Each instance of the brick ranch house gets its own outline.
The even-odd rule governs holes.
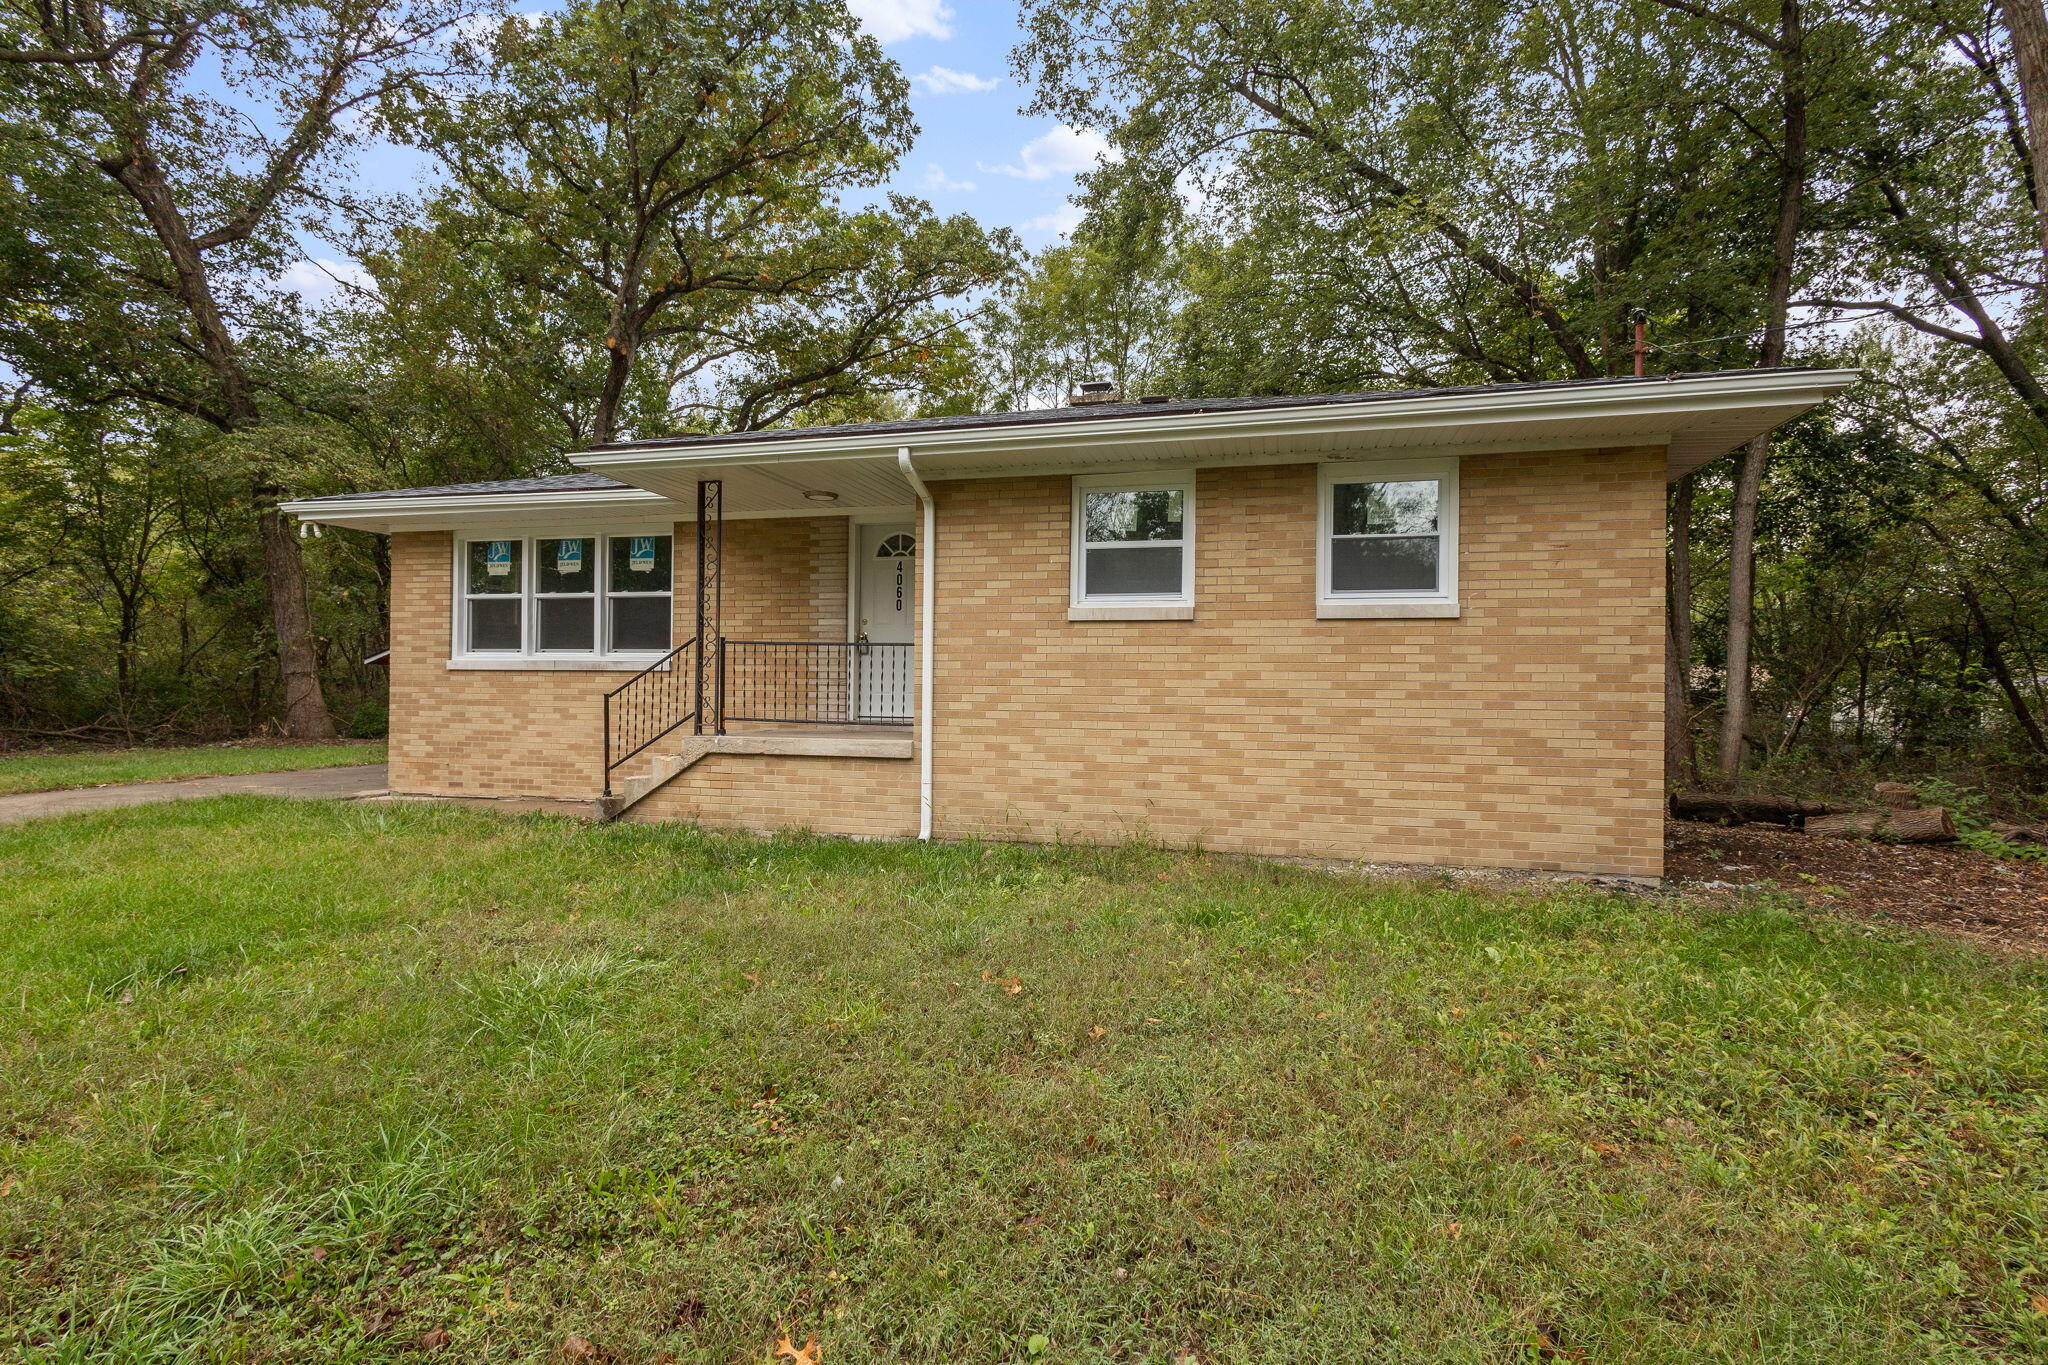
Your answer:
[[[751,829],[795,827],[856,836],[1160,841],[1248,853],[1658,877],[1662,873],[1665,484],[1846,388],[1854,372],[1779,369],[1410,392],[1184,401],[1085,393],[1069,408],[617,443],[572,456],[577,475],[311,498],[286,505],[301,521],[391,536],[390,787],[400,794],[597,801],[605,815]]]

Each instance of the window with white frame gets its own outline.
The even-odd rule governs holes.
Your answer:
[[[465,548],[466,583],[464,611],[464,649],[466,653],[518,654],[524,650],[524,604],[523,541],[514,538],[469,541]]]
[[[1457,545],[1457,466],[1454,459],[1326,465],[1321,471],[1318,605],[1327,609],[1360,608],[1359,614],[1399,614],[1407,607],[1419,614],[1443,614],[1456,603]]]
[[[670,647],[671,622],[672,543],[669,536],[611,537],[605,597],[610,652],[666,652]]]
[[[673,538],[667,535],[568,535],[471,539],[460,543],[457,572],[463,589],[458,620],[458,656],[498,658],[576,658],[633,657],[665,653],[671,647]]]
[[[1193,572],[1193,477],[1190,472],[1163,476],[1107,475],[1074,478],[1073,537],[1073,601],[1076,606],[1182,606],[1192,604]]]
[[[595,537],[538,538],[534,541],[536,653],[594,653],[598,568]]]

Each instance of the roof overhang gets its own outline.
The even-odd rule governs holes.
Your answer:
[[[700,478],[723,478],[729,515],[740,507],[801,511],[804,489],[842,492],[855,484],[854,502],[901,504],[912,497],[896,466],[896,453],[908,449],[926,479],[977,478],[1182,465],[1270,464],[1408,454],[1438,456],[1564,449],[1661,446],[1667,449],[1667,476],[1675,479],[1843,391],[1861,376],[1854,370],[1781,370],[1720,376],[1691,376],[1650,383],[1416,395],[1387,400],[948,429],[787,436],[586,452],[570,456],[571,464],[686,501]]]
[[[304,521],[381,531],[560,526],[566,521],[607,527],[693,521],[697,481],[722,480],[724,516],[732,518],[843,514],[902,509],[916,500],[897,458],[906,449],[928,481],[1194,465],[1255,465],[1414,455],[1434,456],[1654,446],[1666,449],[1667,476],[1674,480],[1840,393],[1859,379],[1859,371],[1780,369],[1635,382],[1425,393],[1339,402],[966,426],[805,434],[801,429],[729,440],[705,439],[594,450],[569,456],[572,465],[634,486],[626,489],[307,500],[282,505]]]
[[[281,503],[279,508],[308,524],[337,526],[383,533],[463,529],[556,529],[565,519],[612,531],[638,525],[656,526],[694,518],[694,510],[680,510],[660,494],[638,487],[621,489],[579,490],[554,493],[512,493],[384,496],[300,500]]]

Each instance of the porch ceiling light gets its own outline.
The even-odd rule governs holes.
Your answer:
[[[802,495],[806,499],[814,502],[825,503],[832,503],[838,501],[840,496],[837,492],[822,490],[805,490]]]

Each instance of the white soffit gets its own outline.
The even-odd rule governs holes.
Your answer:
[[[680,509],[677,520],[694,521],[697,481],[709,478],[721,479],[725,516],[741,518],[774,515],[831,515],[914,506],[916,495],[900,472],[893,444],[885,455],[799,459],[768,462],[732,462],[709,466],[694,463],[677,469],[658,463],[635,468],[629,476],[611,475],[664,495]],[[811,499],[810,493],[836,495],[830,499]]]

